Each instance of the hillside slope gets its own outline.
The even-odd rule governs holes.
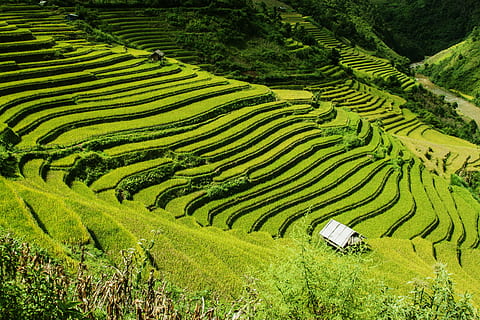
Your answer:
[[[431,77],[434,82],[448,89],[454,89],[470,96],[472,100],[475,99],[476,103],[480,103],[480,51],[479,47],[480,41],[480,31],[477,27],[465,40],[426,59],[424,67],[421,72]]]
[[[480,6],[477,0],[464,0],[460,1],[450,0],[439,1],[435,0],[414,1],[398,0],[370,0],[374,4],[372,16],[377,19],[371,22],[379,32],[387,44],[399,53],[408,57],[414,61],[419,61],[464,39],[471,30],[480,24]]]
[[[224,78],[171,58],[158,62],[151,61],[147,51],[86,41],[82,32],[65,21],[58,11],[36,6],[4,6],[0,15],[0,51],[3,58],[0,80],[0,120],[2,124],[2,172],[8,172],[12,177],[1,179],[1,226],[40,244],[68,261],[75,246],[82,245],[101,251],[112,260],[120,259],[118,250],[132,247],[142,249],[146,239],[154,239],[156,244],[152,251],[152,264],[174,282],[194,289],[211,288],[225,295],[239,293],[243,284],[242,276],[269,263],[288,246],[288,239],[276,240],[272,237],[289,237],[296,230],[315,233],[332,217],[355,228],[369,238],[379,238],[383,249],[397,250],[397,243],[411,249],[410,240],[422,237],[427,261],[445,261],[468,274],[474,272],[462,266],[472,266],[480,240],[478,224],[480,205],[466,189],[449,185],[448,176],[459,169],[476,170],[480,163],[480,153],[477,146],[438,132],[404,109],[405,99],[383,91],[373,84],[389,82],[403,92],[415,89],[415,82],[384,60],[371,56],[337,40],[328,29],[318,27],[297,13],[287,12],[282,17],[287,23],[300,23],[318,43],[338,49],[338,65],[322,66],[321,71],[325,77],[302,90],[273,90],[265,86]],[[401,267],[406,277],[380,272],[398,286],[407,281],[409,267]],[[478,286],[466,276],[459,280],[464,288],[475,291]],[[456,252],[471,252],[468,263]],[[401,259],[392,254],[392,264],[401,264]],[[402,143],[402,139],[411,143],[411,151]]]

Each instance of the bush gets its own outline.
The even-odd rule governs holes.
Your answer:
[[[207,189],[207,194],[210,199],[215,199],[231,195],[242,190],[246,189],[250,184],[247,177],[243,176],[238,178],[231,180],[226,181],[220,184],[214,184],[210,185]]]
[[[18,175],[18,162],[17,160],[11,152],[2,150],[2,146],[0,144],[0,175],[7,177],[14,177]]]
[[[347,151],[360,146],[364,145],[364,141],[358,137],[357,133],[353,132],[352,133],[348,133],[344,135],[343,134],[342,141],[344,146]]]
[[[115,190],[116,196],[120,202],[126,199],[132,200],[132,195],[142,189],[152,185],[158,184],[166,180],[171,177],[174,173],[177,165],[173,164],[169,164],[163,165],[153,169],[141,172],[125,178],[118,184]]]
[[[454,285],[452,280],[444,265],[438,263],[434,268],[435,277],[419,280],[411,281],[414,287],[409,297],[398,297],[392,300],[387,299],[383,301],[384,308],[377,319],[393,320],[452,319],[479,319],[479,315],[477,311],[470,302],[471,296],[467,294],[458,296],[454,293]]]
[[[439,264],[434,267],[434,278],[421,279],[412,281],[414,288],[408,296],[398,296],[394,295],[369,274],[367,268],[368,251],[362,250],[352,250],[339,254],[317,237],[297,236],[288,253],[283,255],[259,276],[253,291],[257,292],[260,302],[257,306],[257,312],[253,318],[257,319],[374,319],[378,320],[461,319],[479,319],[478,313],[471,303],[471,298],[468,294],[462,295],[455,294],[453,281],[443,265]]]

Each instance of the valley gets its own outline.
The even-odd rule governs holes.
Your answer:
[[[463,115],[473,120],[480,126],[480,110],[478,106],[471,102],[449,91],[438,86],[433,83],[425,76],[420,74],[416,74],[416,80],[420,83],[426,88],[435,94],[439,96],[444,96],[446,101],[450,103],[456,103],[458,106],[459,115]]]

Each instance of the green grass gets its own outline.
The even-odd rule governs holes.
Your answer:
[[[297,112],[300,113],[305,111],[305,108],[298,106],[286,106],[280,109],[266,110],[259,114],[255,114],[239,123],[230,123],[230,125],[221,132],[211,137],[206,138],[175,149],[176,152],[185,153],[189,153],[194,152],[198,154],[202,154],[213,150],[217,150],[220,148],[233,142],[235,143],[242,138],[248,133],[263,125],[272,123],[277,118],[289,116]],[[311,108],[308,106],[306,112]]]
[[[203,191],[199,191],[179,197],[175,198],[166,204],[165,210],[171,213],[176,217],[184,216],[186,213],[186,207],[194,200],[198,198],[203,196],[206,192],[202,190]]]
[[[88,50],[85,54],[77,55],[73,57],[69,57],[61,59],[50,60],[22,63],[18,65],[23,69],[32,68],[39,68],[48,66],[63,65],[72,64],[92,60],[97,58],[106,57],[112,53],[108,51],[92,51]]]
[[[475,279],[479,279],[480,277],[480,271],[478,267],[478,263],[480,260],[480,254],[479,250],[473,249],[462,249],[461,252],[461,259],[460,264],[461,262],[462,267],[469,275]]]
[[[329,147],[339,143],[342,140],[337,136],[330,136],[314,139],[310,139],[290,152],[280,156],[273,162],[266,164],[258,165],[250,169],[249,170],[249,178],[253,180],[263,180],[270,176],[274,176],[294,165],[303,159],[311,156],[318,152],[320,152]]]
[[[366,155],[367,150],[375,146],[375,142],[370,146],[356,148],[344,154],[340,157],[337,156],[339,152],[343,151],[343,147],[333,147],[325,149],[324,155],[308,158],[301,161],[297,165],[290,169],[286,170],[276,178],[270,181],[272,187],[266,188],[262,184],[256,187],[251,190],[253,195],[263,195],[261,198],[253,198],[252,203],[256,204],[260,203],[262,198],[275,202],[278,198],[272,198],[272,194],[283,198],[282,193],[288,193],[291,191],[288,189],[293,187],[288,185],[293,182],[302,190],[308,185],[308,181],[313,177],[321,178],[329,174],[335,170],[341,165],[362,157]],[[240,216],[239,208],[231,207],[229,210]],[[245,198],[245,194],[239,194],[238,197],[245,200],[250,198]],[[226,213],[224,205],[222,208],[222,214]],[[337,176],[331,183],[333,185],[338,178]],[[214,210],[210,218],[217,214]],[[335,177],[335,175],[331,175],[328,177]],[[357,168],[354,164],[352,168]],[[378,133],[375,137],[379,138]],[[366,161],[362,158],[361,162]]]
[[[158,215],[154,216],[148,213],[121,207],[116,208],[112,205],[99,200],[93,202],[79,194],[73,198],[72,194],[64,195],[49,194],[23,186],[18,186],[14,183],[13,187],[34,198],[42,200],[37,206],[46,206],[43,200],[49,198],[52,210],[64,210],[76,212],[90,232],[94,237],[94,245],[103,250],[115,259],[119,259],[118,250],[129,247],[134,248],[139,246],[135,243],[142,238],[150,239],[155,236],[156,245],[152,252],[157,264],[167,278],[182,286],[195,290],[210,288],[215,288],[217,292],[224,294],[240,291],[242,281],[241,276],[253,266],[265,263],[276,252],[270,248],[242,240],[232,235],[220,233],[216,230],[194,229],[165,219]],[[63,249],[55,245],[59,239],[49,237],[41,231],[35,237],[33,233],[27,234],[33,230],[26,222],[18,225],[12,224],[4,226],[9,230],[14,230],[35,239],[45,239],[44,247],[58,250],[58,254],[62,254]],[[19,205],[13,204],[10,212],[19,218]],[[161,232],[156,236],[150,231],[155,229]],[[62,233],[53,232],[51,236],[62,236]],[[1,187],[2,192],[7,192],[8,188]],[[2,208],[7,208],[6,204],[2,201]],[[58,229],[66,231],[67,226]],[[200,243],[204,249],[198,250]],[[15,182],[8,182],[9,186]]]
[[[94,95],[97,93],[96,89],[112,86],[112,88],[106,91],[112,93],[121,91],[128,87],[126,83],[130,81],[132,88],[135,88],[135,81],[139,81],[141,86],[146,86],[141,82],[157,76],[162,76],[180,72],[179,66],[171,66],[149,71],[135,75],[128,75],[111,79],[106,79],[96,80],[90,73],[81,73],[82,76],[88,76],[88,79],[82,79],[84,82],[77,81],[68,83],[68,77],[64,84],[60,77],[56,77],[36,80],[15,83],[15,86],[23,87],[24,84],[27,84],[27,90],[6,95],[0,97],[0,105],[3,110],[21,102],[30,101],[37,98],[50,97],[55,97],[56,94],[65,94],[86,91],[92,91],[91,94]],[[35,85],[41,87],[42,81],[56,85],[56,91],[49,91],[42,89],[35,89]],[[148,83],[158,84],[153,80],[148,80]],[[84,96],[88,97],[88,93],[84,93],[80,98]],[[57,79],[62,83],[54,83]]]
[[[184,179],[170,179],[159,184],[148,187],[141,190],[138,193],[134,194],[133,199],[142,203],[146,206],[151,206],[155,205],[156,201],[160,197],[165,193],[174,188],[182,187],[186,187],[190,180]]]
[[[219,201],[212,201],[198,210],[198,215],[206,216],[210,224],[215,220],[215,216],[219,214],[223,214],[228,211],[235,212],[241,208],[244,204],[261,202],[265,199],[271,198],[276,194],[281,196],[283,191],[292,188],[290,184],[298,184],[302,186],[310,180],[310,177],[321,174],[322,169],[328,168],[329,165],[333,167],[331,159],[335,156],[343,152],[343,148],[338,146],[333,146],[324,150],[322,156],[316,157],[311,157],[304,159],[294,166],[282,172],[277,176],[273,175],[269,177],[270,179],[256,184],[250,189]],[[318,172],[311,172],[318,167]],[[194,215],[197,216],[197,211]]]
[[[453,198],[452,194],[449,190],[449,186],[447,181],[437,176],[433,176],[435,188],[447,211],[449,215],[453,222],[453,229],[451,237],[451,241],[456,244],[461,245],[465,237],[465,228],[462,220]]]
[[[51,48],[52,49],[47,49],[27,51],[10,52],[6,53],[0,53],[0,61],[14,61],[18,63],[41,60],[41,59],[53,57],[57,51],[57,49]]]
[[[33,103],[33,107],[29,108],[30,114],[22,119],[14,128],[19,134],[24,134],[30,132],[43,123],[53,118],[58,118],[62,116],[72,114],[85,113],[90,111],[107,110],[118,108],[125,108],[148,103],[154,102],[163,98],[183,93],[205,88],[213,87],[225,84],[225,80],[211,81],[208,78],[204,83],[186,80],[177,84],[165,84],[154,86],[147,92],[142,92],[142,90],[136,94],[125,95],[124,93],[114,95],[114,97],[106,95],[105,100],[100,99],[89,102],[79,103],[75,96],[67,95],[66,98],[70,100],[70,104],[77,103],[75,107],[71,105],[63,106],[58,106],[56,99],[49,99],[55,108],[44,108],[32,114],[33,108],[38,109],[37,103]],[[103,113],[108,117],[108,111]]]
[[[412,168],[410,178],[411,190],[416,206],[416,210],[414,215],[410,219],[406,221],[394,232],[393,237],[408,238],[412,239],[418,236],[426,236],[436,227],[439,222],[438,217],[433,209],[432,205],[425,191],[423,184],[421,180],[422,170],[419,163],[415,163]]]
[[[146,117],[138,117],[139,114],[129,115],[125,118],[120,118],[111,119],[112,123],[103,119],[102,123],[90,123],[96,125],[73,129],[67,132],[61,134],[51,142],[57,144],[69,144],[91,138],[101,136],[107,134],[141,129],[160,127],[167,128],[171,128],[175,126],[188,125],[203,121],[216,114],[225,112],[222,110],[233,108],[237,105],[245,103],[250,100],[261,100],[265,101],[270,99],[269,91],[260,87],[254,88],[233,93],[229,93],[211,98],[204,97],[205,99],[199,102],[194,102],[188,105],[189,101],[185,100],[178,101],[174,98],[166,98],[164,103],[170,102],[174,105],[169,105],[168,109],[172,108],[176,105],[186,105],[170,111],[165,109],[163,113],[158,109],[150,110],[154,115]],[[226,87],[226,91],[241,89],[243,85]],[[211,90],[211,95],[220,95],[219,91]],[[200,97],[190,94],[192,101]],[[67,128],[60,128],[60,132]]]
[[[10,52],[40,50],[53,47],[54,41],[51,36],[40,36],[33,40],[6,42],[0,43],[0,53]]]
[[[82,72],[76,72],[64,74],[42,77],[38,77],[34,78],[15,81],[11,81],[3,84],[0,90],[3,96],[12,93],[16,93],[27,90],[38,89],[43,89],[49,87],[53,86],[70,85],[74,83],[82,82],[95,79],[92,73],[86,72],[80,71]]]
[[[178,145],[189,145],[198,140],[205,139],[229,129],[230,127],[238,124],[260,113],[266,112],[272,109],[275,110],[285,106],[285,102],[278,102],[276,101],[258,105],[247,106],[223,115],[206,124],[192,130],[182,133],[157,139],[124,145],[105,150],[105,152],[112,155],[116,155],[135,150],[142,150],[150,148],[163,147],[167,147],[174,148]]]
[[[311,197],[326,191],[333,186],[336,182],[349,177],[350,173],[347,168],[341,167],[344,171],[344,176],[340,177],[334,174],[332,169],[337,167],[340,162],[338,158],[331,158],[324,162],[322,166],[311,168],[309,174],[301,176],[294,180],[288,180],[288,177],[284,177],[285,181],[280,180],[277,184],[271,183],[272,187],[268,192],[264,192],[254,197],[249,197],[247,201],[243,201],[239,204],[219,212],[215,219],[221,219],[221,216],[228,216],[226,223],[231,226],[239,218],[246,214],[249,214],[259,209],[265,211],[262,207],[267,206],[281,207],[284,203],[287,207],[293,203],[298,203],[306,201]],[[357,161],[352,160],[349,165],[357,169],[365,163],[361,160]],[[304,164],[299,161],[298,166]],[[301,166],[298,170],[304,169]],[[319,160],[316,159],[310,161]]]
[[[89,242],[90,236],[77,213],[64,206],[59,205],[54,201],[54,197],[47,193],[41,193],[36,190],[28,188],[20,188],[18,185],[18,194],[25,202],[35,219],[37,224],[43,229],[45,233],[61,243],[73,245],[84,244]]]
[[[296,199],[286,207],[289,211],[280,210],[281,207],[273,211],[277,215],[265,223],[264,230],[280,230],[284,233],[296,221],[305,215],[306,221],[313,231],[319,224],[325,222],[330,217],[336,214],[334,208],[328,216],[328,206],[332,205],[333,207],[340,208],[344,207],[345,203],[342,204],[343,198],[353,197],[353,206],[357,200],[361,200],[361,191],[356,199],[356,192],[358,192],[380,171],[389,169],[385,167],[385,161],[377,161],[379,162],[363,164],[364,165],[359,167],[353,167],[346,178],[338,175],[335,172],[323,179],[312,189],[308,189],[304,190],[305,196]],[[367,193],[376,190],[368,188]],[[352,200],[348,200],[348,205],[352,204]]]
[[[207,158],[211,162],[227,159],[232,156],[235,158],[238,154],[238,159],[248,159],[251,157],[245,150],[249,149],[254,154],[259,150],[265,150],[291,137],[303,132],[310,131],[315,131],[316,128],[310,115],[299,115],[285,114],[281,109],[278,115],[285,115],[279,119],[276,114],[269,123],[263,123],[260,127],[256,128],[252,131],[248,130],[245,135],[241,136],[229,144],[224,145],[220,144],[216,149],[202,153],[202,156]]]
[[[84,71],[89,69],[112,64],[116,62],[124,61],[131,57],[129,54],[109,54],[104,56],[96,57],[91,60],[84,61],[62,65],[45,66],[34,68],[24,69],[0,73],[0,79],[2,82],[24,80],[41,77],[54,76],[62,74]]]
[[[93,182],[90,186],[94,192],[99,192],[108,189],[112,189],[116,187],[119,182],[123,179],[131,175],[154,168],[173,161],[171,159],[161,158],[145,161],[136,163],[120,167],[111,171],[110,171]]]
[[[478,220],[480,209],[480,207],[477,202],[471,201],[472,197],[467,190],[455,186],[451,186],[454,192],[452,194],[461,220],[465,229],[465,237],[462,243],[462,247],[471,248],[476,248],[479,243]]]
[[[452,219],[449,214],[447,210],[445,205],[439,195],[435,187],[433,177],[430,173],[423,169],[422,174],[422,181],[425,187],[425,190],[435,212],[439,219],[439,223],[436,227],[426,238],[433,242],[433,243],[437,243],[445,240],[447,241],[451,240],[453,230],[454,226]]]
[[[394,206],[398,202],[400,195],[400,191],[398,187],[401,176],[401,172],[392,170],[383,176],[377,175],[371,182],[380,182],[380,178],[382,182],[374,191],[374,192],[369,194],[360,201],[353,201],[349,206],[355,208],[342,214],[341,219],[347,221],[347,225],[354,227],[358,224],[366,220],[374,218],[385,213],[390,208]],[[357,199],[362,198],[361,193],[358,191],[355,197]],[[372,237],[372,235],[369,231],[366,235],[368,237]],[[346,205],[344,210],[350,207]]]
[[[0,177],[0,225],[6,230],[15,230],[18,236],[23,237],[28,240],[39,245],[54,254],[60,257],[65,257],[61,244],[57,242],[42,231],[37,222],[32,215],[24,201],[18,194],[16,191],[16,186],[2,177]]]
[[[472,292],[475,290],[475,285],[476,279],[473,278],[467,273],[465,271],[459,263],[458,256],[458,251],[457,247],[453,244],[448,242],[442,242],[434,246],[435,248],[436,256],[438,261],[447,265],[449,272],[452,272],[452,279],[457,285],[457,286],[462,288],[464,293],[465,291]]]
[[[373,238],[378,238],[385,235],[390,235],[400,222],[407,218],[409,214],[413,214],[415,209],[416,209],[410,189],[410,184],[409,169],[406,164],[402,169],[402,176],[398,186],[399,199],[392,207],[386,210],[381,214],[359,222],[354,229],[363,234],[368,234]]]
[[[375,239],[369,239],[368,242],[376,254],[380,255],[383,266],[381,267],[389,269],[389,273],[395,276],[398,276],[398,280],[407,278],[412,279],[415,275],[430,276],[432,271],[432,265],[436,262],[433,256],[432,244],[426,240],[419,238],[413,240],[388,238]],[[422,252],[424,248],[428,248],[429,245],[430,251],[427,257],[423,256]],[[407,270],[408,270],[407,274],[401,274]],[[398,266],[404,266],[401,268]]]
[[[53,140],[55,144],[70,144],[88,138],[92,134],[82,135],[81,131],[92,129],[96,131],[101,131],[97,134],[103,134],[113,131],[118,131],[120,123],[130,121],[134,123],[144,119],[144,125],[151,122],[146,119],[162,117],[163,121],[158,121],[152,122],[158,124],[165,124],[178,121],[184,121],[191,117],[198,117],[216,107],[219,108],[218,104],[212,103],[208,103],[217,96],[221,98],[230,97],[231,93],[245,88],[245,83],[233,83],[231,84],[196,90],[192,92],[182,93],[178,95],[169,96],[159,101],[147,102],[127,108],[123,108],[121,103],[117,104],[117,108],[80,113],[56,117],[40,124],[34,131],[24,137],[19,146],[26,146],[49,142]],[[101,128],[113,123],[114,128],[102,132]],[[244,90],[247,92],[259,92],[255,90]],[[239,96],[243,96],[240,92],[235,94]],[[235,98],[230,98],[227,102],[231,101]],[[155,94],[150,99],[155,99]],[[85,130],[81,127],[87,127]],[[168,118],[169,113],[172,115]]]
[[[297,135],[287,139],[274,146],[270,149],[266,150],[256,158],[240,163],[242,164],[235,163],[235,166],[222,171],[221,174],[215,177],[214,181],[221,181],[250,172],[256,168],[262,167],[272,162],[297,146],[305,142],[321,135],[319,131],[308,131]],[[220,169],[224,169],[219,166],[216,167]],[[249,149],[245,152],[251,151]]]

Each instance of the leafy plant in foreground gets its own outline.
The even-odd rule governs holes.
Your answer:
[[[362,259],[358,254],[351,254],[340,256],[320,240],[304,236],[303,239],[297,240],[289,255],[282,257],[282,261],[271,265],[260,283],[260,295],[264,300],[261,318],[280,319],[373,319],[374,315],[376,299],[375,292],[368,280],[363,274]]]
[[[437,264],[434,268],[435,277],[422,280],[416,280],[409,282],[415,286],[408,297],[398,297],[394,299],[384,299],[383,304],[385,309],[379,315],[378,319],[401,320],[454,319],[470,319],[468,320],[480,319],[478,312],[471,303],[471,296],[467,294],[458,296],[454,291],[454,284],[444,264]]]
[[[257,281],[259,301],[254,319],[375,319],[379,320],[448,319],[480,319],[477,310],[472,304],[470,295],[457,295],[454,290],[454,284],[444,265],[439,264],[434,267],[434,277],[411,281],[414,287],[408,296],[396,296],[369,273],[367,269],[369,255],[366,250],[351,250],[346,253],[338,253],[318,238],[302,235],[295,240],[288,253],[267,268]]]
[[[25,243],[20,242],[8,235],[0,235],[0,320],[23,319],[48,320],[75,319],[84,319],[84,314],[77,309],[78,303],[70,290],[70,280],[63,266],[50,258],[43,252]]]

